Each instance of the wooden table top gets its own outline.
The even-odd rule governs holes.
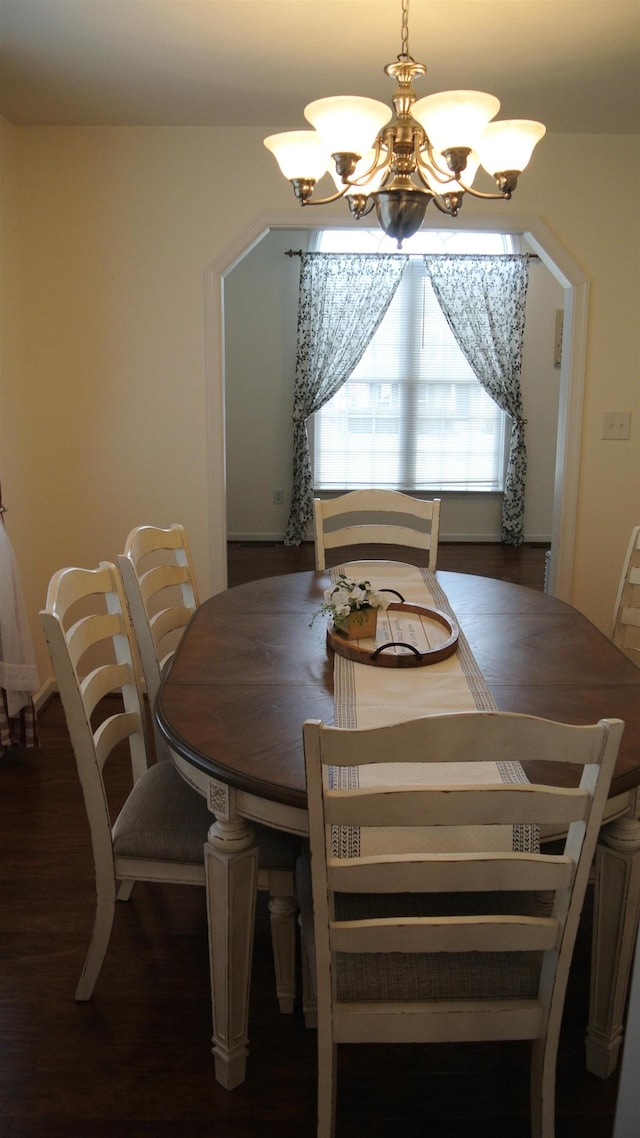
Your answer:
[[[330,580],[328,573],[302,572],[253,581],[216,595],[201,604],[190,623],[162,683],[155,708],[158,722],[171,747],[202,772],[261,798],[304,809],[306,805],[302,725],[310,717],[333,723],[333,658],[326,645],[326,621],[323,617],[308,627]],[[436,573],[499,709],[542,716],[572,723],[592,723],[599,719],[620,717],[626,725],[610,794],[611,798],[640,785],[640,670],[576,609],[544,593],[498,580],[460,573]],[[564,767],[558,767],[558,782],[572,780]],[[535,763],[524,768],[531,779],[536,779]]]

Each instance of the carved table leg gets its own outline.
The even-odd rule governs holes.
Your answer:
[[[602,1078],[607,1078],[615,1069],[622,1040],[624,1011],[640,910],[640,822],[633,811],[605,827],[596,851],[590,1012],[586,1043],[587,1069]]]
[[[269,873],[269,903],[271,937],[276,979],[276,990],[281,1014],[292,1014],[294,1009],[295,995],[296,929],[297,905],[291,893],[291,872],[272,869]]]
[[[233,792],[231,788],[212,782],[210,786],[210,805],[217,819],[210,829],[205,849],[213,1023],[213,1049],[216,1079],[228,1091],[244,1082],[248,1047],[249,994],[254,931],[259,851],[249,825],[244,819],[233,815]]]

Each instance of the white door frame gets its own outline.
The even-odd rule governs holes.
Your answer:
[[[494,230],[523,236],[564,290],[564,321],[556,454],[556,463],[552,531],[552,554],[547,587],[550,592],[564,600],[571,601],[584,391],[589,294],[588,278],[542,220],[534,215],[510,216],[497,223],[495,218],[469,216],[455,220],[455,229]],[[347,215],[320,208],[301,210],[267,212],[259,215],[205,271],[206,398],[207,418],[210,573],[210,592],[215,593],[227,587],[227,554],[225,406],[224,280],[227,275],[271,230],[344,227],[354,225]],[[435,218],[432,228],[446,228],[450,223]]]

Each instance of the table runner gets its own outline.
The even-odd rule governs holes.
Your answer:
[[[461,711],[498,710],[460,625],[457,650],[453,655],[432,665],[407,668],[390,668],[365,665],[334,653],[334,709],[336,726],[347,728],[370,728],[431,714]],[[389,848],[396,852],[419,848],[446,852],[472,849],[497,850],[537,850],[539,839],[537,826],[485,826],[481,827],[439,827],[385,831]],[[370,581],[375,589],[396,589],[406,601],[438,609],[458,623],[449,601],[432,572],[400,562],[368,561],[343,564],[330,571],[334,582],[340,573]],[[509,762],[474,764],[472,781],[467,767],[435,762],[421,768],[422,779],[434,785],[528,781],[516,758]],[[416,765],[398,763],[367,768],[353,768],[336,772],[336,787],[374,785],[386,780],[397,783],[416,784]],[[367,832],[340,827],[334,829],[334,854],[343,858],[368,853]],[[379,613],[376,645],[394,639],[388,620],[393,614]],[[380,833],[373,833],[376,852],[383,852]]]

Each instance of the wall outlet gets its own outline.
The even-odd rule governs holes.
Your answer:
[[[280,489],[273,490],[273,505],[284,505],[284,491]]]
[[[615,411],[607,411],[603,413],[602,432],[602,439],[613,440],[628,440],[630,437],[630,430],[631,412]]]

